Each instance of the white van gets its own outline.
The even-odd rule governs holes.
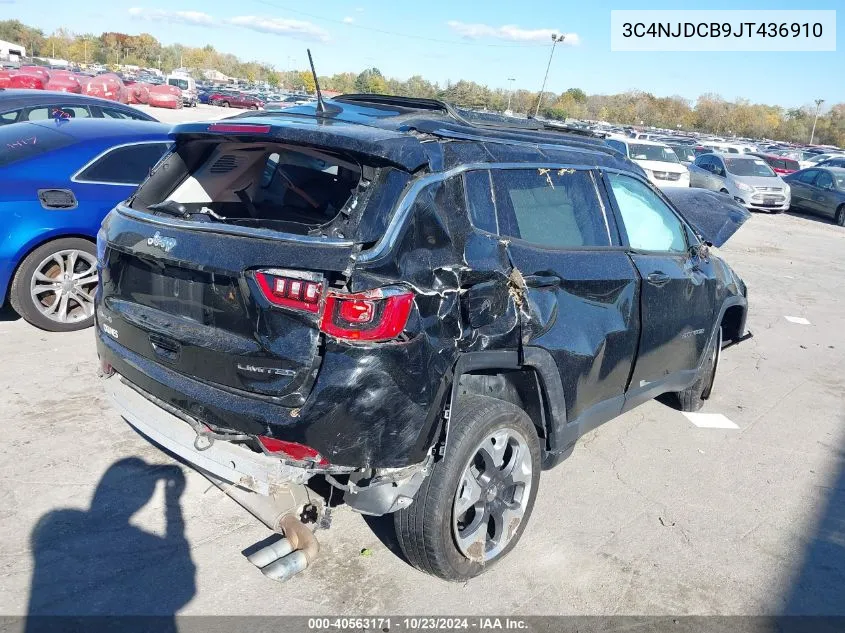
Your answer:
[[[182,92],[183,105],[189,107],[196,107],[198,102],[198,94],[195,80],[191,77],[187,75],[174,73],[167,77],[167,84],[180,88]]]
[[[649,180],[659,188],[689,187],[689,170],[680,161],[675,153],[668,145],[651,141],[628,138],[623,139],[618,137],[605,139],[606,144],[617,150],[644,169]]]

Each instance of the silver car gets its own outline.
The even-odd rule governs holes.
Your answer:
[[[763,159],[747,155],[709,153],[701,155],[689,166],[690,176],[690,186],[709,189],[726,193],[748,209],[779,213],[789,209],[791,200],[791,191],[789,185],[780,178]]]

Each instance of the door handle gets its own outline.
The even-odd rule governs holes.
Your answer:
[[[524,277],[526,285],[531,288],[552,287],[559,287],[562,282],[562,278],[556,275],[528,275]]]
[[[181,349],[181,345],[177,342],[152,332],[149,336],[149,340],[152,348],[157,355],[169,361],[176,361],[179,357]]]
[[[651,284],[659,287],[665,285],[670,281],[670,276],[660,271],[656,271],[647,275],[646,280]]]

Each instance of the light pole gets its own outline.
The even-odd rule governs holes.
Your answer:
[[[513,92],[513,83],[511,83],[511,87],[509,91],[508,100],[506,111],[506,112],[510,112],[511,110],[511,99]],[[507,80],[510,82],[515,82],[515,78],[508,78]]]
[[[824,103],[824,99],[816,99],[815,102],[816,106],[816,110],[815,114],[814,121],[811,133],[811,137],[809,142],[812,146],[813,142],[815,129],[820,109],[821,105]]]
[[[534,118],[538,117],[539,110],[544,92],[549,71],[552,60],[555,47],[558,42],[563,42],[565,38],[565,35],[558,35],[553,33],[551,36],[552,42],[553,42],[547,67],[540,93],[538,96],[538,101],[535,110]]]

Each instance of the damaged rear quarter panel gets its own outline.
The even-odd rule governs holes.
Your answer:
[[[318,380],[302,414],[312,421],[312,444],[336,464],[396,467],[422,461],[431,444],[451,370],[461,352],[497,348],[515,349],[519,346],[520,318],[509,285],[510,266],[505,243],[494,236],[474,231],[464,209],[462,180],[456,177],[424,187],[417,196],[395,248],[378,261],[356,263],[348,284],[351,291],[358,292],[394,283],[398,278],[417,295],[403,341],[368,344],[357,344],[328,340]],[[467,327],[474,318],[478,328]]]

